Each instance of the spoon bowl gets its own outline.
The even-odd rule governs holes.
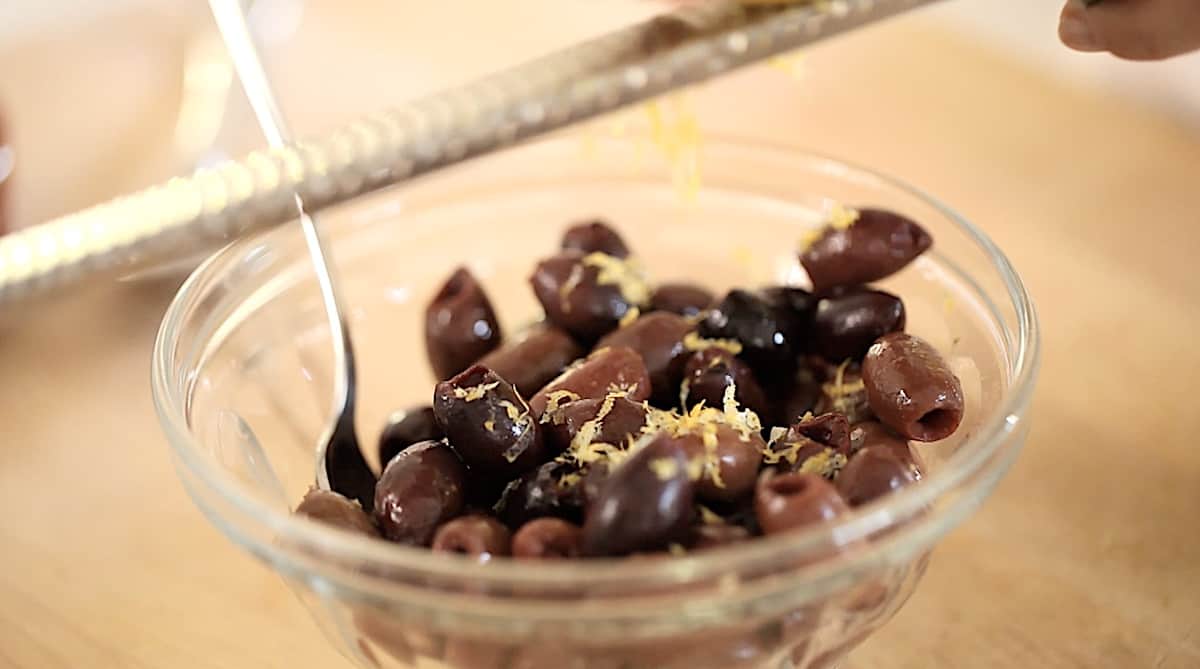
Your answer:
[[[294,193],[294,202],[324,304],[334,350],[335,370],[334,394],[328,427],[318,445],[316,460],[316,482],[318,487],[338,492],[359,502],[368,513],[373,509],[375,476],[362,456],[354,426],[356,370],[348,325],[342,308],[332,265],[316,219],[307,213],[301,195]],[[284,148],[292,138],[255,46],[246,16],[239,0],[209,0],[220,32],[230,53],[236,72],[271,148]]]

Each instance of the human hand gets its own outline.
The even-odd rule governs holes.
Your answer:
[[[1159,60],[1200,49],[1200,0],[1068,0],[1063,9],[1059,29],[1060,39],[1068,46],[1076,50],[1090,52],[1107,51],[1121,58],[1132,60]]]

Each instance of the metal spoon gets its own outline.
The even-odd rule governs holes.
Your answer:
[[[334,355],[333,400],[330,416],[317,447],[316,484],[321,488],[335,491],[360,502],[366,511],[372,511],[376,478],[363,457],[354,428],[356,375],[351,338],[334,277],[334,269],[328,260],[331,256],[321,234],[315,218],[306,213],[304,203],[296,192],[293,196],[307,248],[316,276],[331,334]],[[210,0],[210,6],[233,62],[235,69],[263,132],[271,148],[287,147],[291,135],[276,100],[255,45],[244,13],[238,0]]]

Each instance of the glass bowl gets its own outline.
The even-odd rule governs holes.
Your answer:
[[[917,585],[937,539],[972,513],[1013,462],[1028,430],[1026,414],[1036,374],[1037,336],[1033,307],[1010,263],[980,231],[931,197],[892,179],[823,157],[785,149],[709,140],[698,151],[703,186],[694,191],[675,187],[663,158],[638,138],[584,141],[570,136],[512,149],[324,213],[350,315],[360,377],[357,427],[376,467],[375,441],[390,412],[431,400],[433,380],[425,359],[421,330],[425,303],[456,264],[467,264],[486,287],[509,334],[540,315],[526,280],[536,260],[553,252],[567,222],[600,215],[619,228],[656,280],[693,279],[714,289],[806,280],[796,263],[797,242],[837,203],[888,207],[921,222],[935,237],[935,249],[881,285],[905,298],[910,331],[929,340],[945,354],[962,379],[968,403],[962,428],[945,442],[918,445],[928,470],[922,482],[863,507],[827,526],[668,559],[474,563],[464,556],[432,553],[354,536],[289,514],[314,479],[315,447],[330,402],[332,357],[319,296],[297,226],[287,226],[232,244],[193,273],[167,312],[153,352],[153,396],[182,481],[197,505],[221,531],[288,580],[341,651],[363,667],[694,669],[831,667],[897,611]]]

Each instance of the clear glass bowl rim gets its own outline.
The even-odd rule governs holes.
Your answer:
[[[908,487],[820,526],[665,560],[588,559],[584,565],[576,561],[533,561],[493,560],[483,564],[469,557],[392,544],[341,531],[261,502],[225,475],[197,443],[189,430],[185,410],[187,398],[176,392],[174,345],[189,307],[199,300],[221,260],[244,252],[245,245],[236,241],[209,258],[188,277],[167,309],[154,344],[151,375],[153,402],[179,467],[186,467],[200,482],[276,538],[269,544],[248,547],[260,554],[276,554],[283,547],[356,565],[372,574],[403,573],[408,577],[437,579],[458,578],[495,587],[576,586],[580,588],[630,582],[691,581],[735,573],[749,565],[777,563],[781,559],[822,554],[822,547],[840,546],[884,530],[900,519],[908,519],[898,535],[912,534],[908,552],[914,552],[950,529],[953,523],[921,513],[936,500],[954,491],[986,486],[1001,475],[1017,454],[1003,451],[1020,447],[1008,440],[1024,418],[1032,396],[1039,364],[1039,330],[1034,306],[1017,272],[999,248],[976,226],[936,198],[896,178],[813,151],[705,133],[703,150],[767,156],[835,177],[870,181],[923,201],[969,237],[987,255],[1006,289],[1018,322],[1007,367],[1012,383],[988,420],[940,468],[928,474],[919,485]],[[896,536],[848,552],[829,554],[824,560],[810,561],[803,571],[815,578],[833,578],[877,562],[883,553],[895,550]],[[595,139],[595,143],[629,145],[637,136]],[[953,500],[954,508],[969,507],[980,500],[968,494]],[[537,141],[540,145],[572,142],[570,137]],[[247,537],[230,537],[241,544]]]

